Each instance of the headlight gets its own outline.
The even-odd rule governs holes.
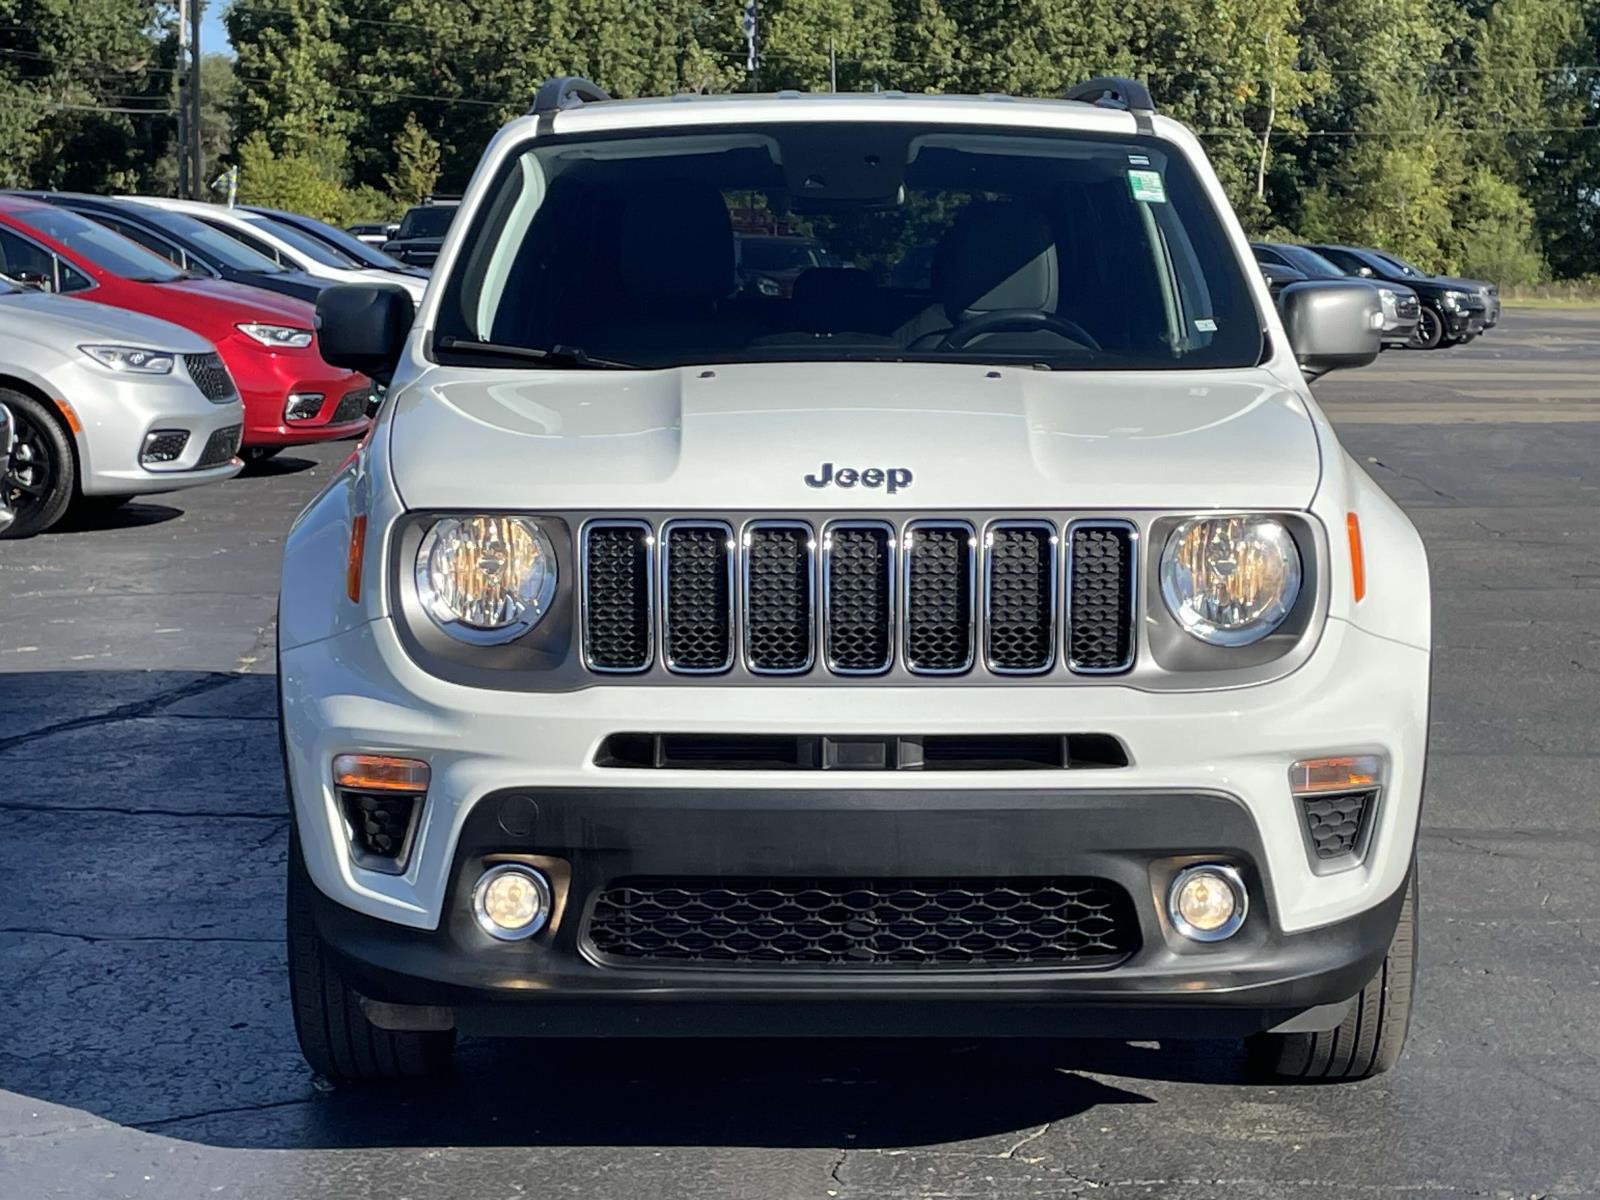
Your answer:
[[[1468,301],[1466,292],[1456,291],[1448,291],[1443,294],[1442,303],[1446,309],[1457,310]]]
[[[424,608],[443,631],[463,642],[482,645],[506,643],[533,629],[548,611],[556,586],[557,571],[554,553],[545,533],[532,520],[511,516],[478,515],[444,518],[435,523],[421,542],[415,567],[416,586]]]
[[[1164,547],[1160,565],[1161,591],[1168,609],[1188,633],[1207,643],[1234,647],[1253,644],[1272,633],[1292,611],[1301,585],[1301,562],[1295,542],[1283,523],[1271,517],[1234,516],[1188,520],[1175,529]]]
[[[1396,310],[1397,302],[1397,294],[1391,289],[1379,287],[1378,292],[1381,305],[1385,313],[1392,313]]]
[[[161,375],[170,373],[174,365],[174,357],[170,352],[122,345],[83,345],[78,348],[105,367],[118,372]]]
[[[239,330],[254,340],[266,346],[277,348],[304,348],[312,345],[313,335],[311,330],[301,328],[258,323],[244,323],[236,326]]]

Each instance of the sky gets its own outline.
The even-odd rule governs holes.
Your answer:
[[[203,53],[224,52],[233,58],[233,52],[227,41],[227,37],[223,22],[223,12],[227,6],[224,0],[214,0],[204,7],[201,35],[201,48]]]

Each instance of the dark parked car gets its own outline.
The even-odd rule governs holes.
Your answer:
[[[401,263],[378,248],[343,230],[311,217],[296,213],[257,206],[240,206],[243,210],[270,218],[316,240],[365,267],[421,277],[427,276],[426,270]]]
[[[734,246],[738,289],[741,294],[771,297],[788,297],[792,295],[796,278],[811,268],[841,267],[843,263],[811,237],[735,233]]]
[[[1486,327],[1487,303],[1480,292],[1463,281],[1423,274],[1414,267],[1411,273],[1383,253],[1367,248],[1333,244],[1316,244],[1311,247],[1348,274],[1370,280],[1405,284],[1416,292],[1421,302],[1418,332],[1412,344],[1425,349],[1440,348],[1471,340]]]
[[[394,237],[399,227],[397,222],[361,222],[346,227],[345,232],[372,247],[378,248]]]
[[[111,198],[72,193],[16,192],[71,210],[114,230],[191,274],[239,283],[312,302],[331,282],[299,271],[286,268],[190,215],[133,204]]]
[[[429,268],[435,263],[459,206],[459,201],[429,203],[412,207],[403,216],[395,236],[381,247],[384,253],[406,265]]]
[[[1456,277],[1435,276],[1431,277],[1478,293],[1485,305],[1484,329],[1495,327],[1500,316],[1500,298],[1497,284],[1486,281]],[[1373,253],[1386,260],[1400,270],[1408,281],[1413,278],[1428,277],[1428,273],[1412,263],[1390,252],[1374,250]]]
[[[1327,258],[1306,246],[1289,243],[1264,243],[1252,243],[1252,250],[1265,275],[1269,271],[1293,271],[1305,279],[1345,279],[1349,274]],[[1407,285],[1385,281],[1375,284],[1384,316],[1383,341],[1386,346],[1410,344],[1417,334],[1420,315],[1420,301],[1415,291]]]

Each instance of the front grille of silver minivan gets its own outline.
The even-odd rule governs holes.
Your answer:
[[[1131,669],[1135,653],[1136,533],[1126,520],[1088,518],[1062,522],[1022,517],[979,522],[956,518],[798,520],[760,517],[744,523],[697,517],[652,522],[638,518],[590,519],[580,531],[582,662],[592,673],[623,674],[662,669],[674,675],[718,675],[738,670],[765,677],[817,674],[864,679],[898,672],[927,677],[981,674],[1008,677],[1044,676],[1064,667],[1075,675],[1114,675]]]

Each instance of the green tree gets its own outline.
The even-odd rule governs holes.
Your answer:
[[[419,203],[433,192],[439,173],[440,153],[438,143],[418,124],[413,115],[408,114],[405,124],[394,140],[394,169],[386,178],[388,192],[398,204],[410,206]]]
[[[236,71],[238,82],[234,135],[241,142],[259,132],[274,152],[323,157],[334,172],[342,170],[345,140],[354,126],[358,99],[337,82],[345,76],[348,29],[340,0],[232,0],[224,21],[237,56]]]

